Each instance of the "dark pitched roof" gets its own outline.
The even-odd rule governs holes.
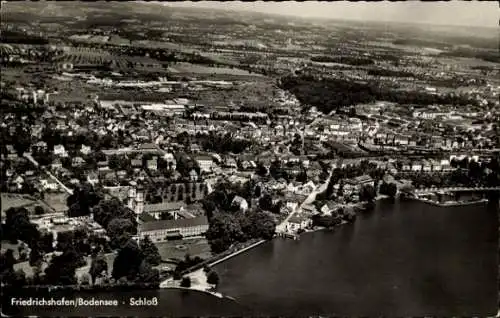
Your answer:
[[[188,219],[166,220],[157,221],[142,223],[144,224],[139,225],[139,232],[145,232],[158,230],[162,230],[191,227],[203,225],[209,225],[208,220],[206,216],[197,217]]]
[[[182,202],[162,202],[164,203],[150,204],[146,204],[144,207],[144,212],[146,213],[163,212],[175,210],[180,209],[180,208],[185,206],[186,205]]]

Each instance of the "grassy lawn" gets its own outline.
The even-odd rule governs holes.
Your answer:
[[[29,205],[36,203],[36,201],[30,199],[26,196],[18,194],[5,193],[1,193],[1,212],[3,213],[10,208],[14,208],[21,207]]]
[[[47,193],[44,199],[45,203],[57,212],[63,212],[67,210],[68,208],[66,202],[68,195],[69,194],[63,193]]]
[[[180,240],[163,242],[154,244],[157,246],[161,256],[164,261],[170,258],[184,259],[185,255],[188,254],[192,257],[208,258],[212,255],[210,249],[210,247],[206,239],[192,239],[188,240]],[[179,248],[180,246],[184,246],[184,248]]]

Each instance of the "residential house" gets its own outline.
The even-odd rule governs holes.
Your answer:
[[[85,164],[85,160],[83,158],[79,157],[76,157],[72,158],[72,167],[79,167]]]
[[[51,164],[51,168],[55,170],[57,169],[61,169],[62,167],[62,163],[60,159],[58,158],[56,158]]]
[[[396,145],[408,145],[409,143],[409,139],[407,137],[401,136],[397,136],[396,138],[395,136],[394,143]]]
[[[411,171],[415,172],[419,172],[422,171],[422,164],[419,162],[415,162],[413,163],[412,163],[411,167]]]
[[[26,181],[31,182],[29,181],[34,181],[36,177],[35,173],[36,172],[32,170],[29,170],[25,171],[23,175],[24,175]]]
[[[432,170],[432,165],[429,161],[425,160],[424,161],[422,166],[422,170],[425,172],[431,172]]]
[[[36,143],[36,144],[32,146],[32,150],[35,151],[45,152],[46,151],[48,147],[47,143],[43,141],[40,141]]]
[[[316,214],[318,212],[316,208],[313,204],[303,204],[301,207],[302,212],[307,213],[305,214],[311,215]]]
[[[227,158],[225,162],[225,165],[226,167],[236,169],[237,167],[237,163],[235,159],[233,158]]]
[[[442,167],[441,162],[434,160],[432,162],[432,171],[434,171],[438,172],[442,171]]]
[[[123,180],[126,179],[127,175],[127,172],[124,170],[120,170],[116,172],[116,174],[119,180]]]
[[[138,159],[132,159],[131,162],[131,166],[133,169],[137,169],[138,170],[142,168],[142,160]]]
[[[101,161],[97,163],[98,170],[101,171],[107,171],[111,170],[108,165],[108,162],[106,161]]]
[[[152,159],[147,161],[147,169],[152,171],[156,171],[158,168],[157,159],[155,158]]]
[[[249,205],[247,201],[243,198],[239,196],[235,196],[233,199],[231,204],[234,206],[238,206],[240,210],[240,211],[245,212],[249,207]]]
[[[56,182],[51,179],[41,179],[40,182],[40,184],[43,190],[46,191],[53,191],[57,190],[59,186],[58,185]]]
[[[97,173],[95,172],[89,172],[87,176],[87,183],[88,181],[91,185],[95,185],[99,183],[99,178]]]
[[[176,169],[176,160],[173,154],[171,153],[167,153],[163,156],[163,160],[165,160],[167,164],[168,167],[173,171],[177,170]]]
[[[189,171],[189,180],[194,182],[198,180],[198,176],[197,172],[193,169]]]
[[[206,156],[199,156],[195,157],[195,159],[199,166],[201,171],[204,172],[210,172],[212,169],[214,165],[213,158],[205,155]]]
[[[333,202],[331,201],[329,201],[323,205],[320,209],[320,212],[323,214],[328,215],[332,215],[332,213],[338,209],[337,205]]]
[[[24,183],[24,179],[23,177],[19,175],[19,176],[15,177],[13,181],[14,185],[16,185],[18,189],[22,188],[22,187]]]
[[[293,215],[289,220],[286,226],[287,231],[290,232],[294,233],[301,229],[305,229],[311,225],[313,221],[309,218],[305,216],[299,215]]]
[[[80,151],[83,155],[89,155],[92,151],[92,150],[90,146],[82,145]]]
[[[314,182],[312,181],[310,181],[305,184],[301,186],[300,187],[300,193],[303,194],[308,195],[313,192],[316,188],[316,186]]]
[[[191,144],[190,147],[191,152],[199,152],[201,151],[201,147],[197,144]]]
[[[450,161],[445,159],[446,160],[441,160],[441,164],[443,172],[444,171],[450,171],[454,170],[452,166],[451,165]]]
[[[61,157],[67,157],[68,155],[66,151],[66,150],[63,145],[55,145],[53,151],[54,155]]]

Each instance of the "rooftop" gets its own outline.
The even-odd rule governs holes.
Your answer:
[[[206,216],[201,216],[199,217],[185,219],[169,220],[165,220],[149,222],[139,225],[139,232],[146,232],[160,230],[176,229],[181,228],[200,226],[206,225],[207,226],[209,225],[208,220]]]

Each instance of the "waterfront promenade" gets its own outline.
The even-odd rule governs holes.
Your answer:
[[[200,274],[198,271],[202,271],[205,266],[211,267],[223,262],[236,256],[252,249],[266,242],[266,240],[261,240],[254,242],[249,245],[237,250],[230,250],[217,255],[203,262],[185,270],[180,274],[183,276],[193,276],[199,280]],[[160,288],[170,288],[177,287],[178,284],[174,282],[173,278],[169,277],[160,283]],[[198,290],[206,291],[207,287],[206,284],[202,284],[204,286],[197,286],[201,284],[196,284],[191,288]]]

